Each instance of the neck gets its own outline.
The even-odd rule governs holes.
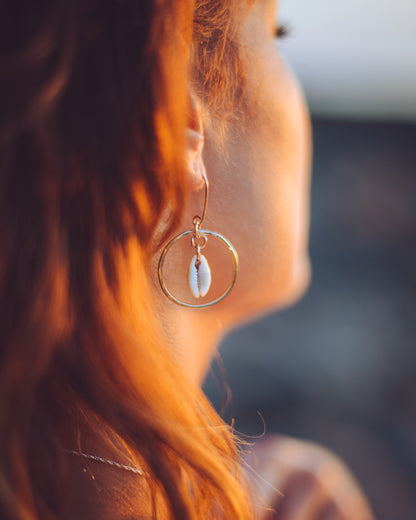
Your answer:
[[[202,384],[218,345],[223,336],[233,323],[229,310],[223,307],[221,302],[213,307],[201,309],[191,309],[179,306],[168,299],[162,292],[157,275],[160,252],[153,259],[150,265],[149,276],[151,283],[156,313],[163,333],[163,339],[172,350],[191,380],[200,385]],[[175,267],[189,264],[189,250],[185,252],[179,248],[175,253],[172,266]],[[186,214],[194,214],[191,210]],[[181,228],[186,228],[185,223]]]
[[[161,319],[163,327],[165,340],[177,357],[178,361],[183,367],[185,371],[192,380],[198,384],[201,385],[209,368],[211,360],[215,352],[222,335],[223,325],[218,318],[213,316],[209,310],[195,310],[183,309],[168,301],[163,302],[163,307],[159,315]]]

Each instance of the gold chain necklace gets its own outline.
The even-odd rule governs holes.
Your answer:
[[[69,454],[81,457],[87,459],[102,463],[124,470],[129,471],[142,476],[144,475],[144,472],[138,468],[107,459],[96,455],[90,454],[75,450],[69,450],[65,449],[64,451]]]

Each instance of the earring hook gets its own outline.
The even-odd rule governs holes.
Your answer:
[[[195,309],[200,309],[212,306],[220,302],[227,296],[234,286],[236,280],[238,268],[238,255],[232,244],[221,234],[200,228],[206,216],[209,192],[209,183],[206,174],[205,169],[201,167],[201,174],[203,178],[205,186],[204,206],[203,207],[202,216],[196,215],[193,219],[194,229],[185,231],[181,233],[169,241],[164,248],[159,259],[158,270],[158,276],[160,285],[162,290],[168,299],[180,306]],[[214,299],[205,303],[199,304],[188,303],[177,298],[171,293],[164,280],[164,267],[166,255],[177,242],[186,237],[190,237],[192,247],[196,249],[196,255],[192,258],[190,267],[188,273],[188,284],[191,291],[195,298],[199,298],[194,291],[196,285],[200,296],[205,296],[207,293],[211,284],[211,272],[206,258],[201,254],[201,250],[206,246],[208,240],[208,236],[214,238],[225,246],[230,255],[232,266],[232,278],[229,284],[221,295]]]
[[[204,202],[202,216],[196,215],[193,220],[194,226],[198,221],[198,228],[201,226],[204,221],[206,214],[208,205],[209,187],[209,182],[207,178],[206,173],[204,168],[201,168],[201,175],[204,181],[204,188],[205,192],[204,197]]]

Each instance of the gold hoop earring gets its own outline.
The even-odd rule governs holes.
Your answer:
[[[204,205],[202,215],[193,217],[193,229],[182,232],[167,243],[162,252],[159,260],[158,269],[158,277],[161,288],[165,295],[173,302],[184,307],[198,309],[210,307],[222,301],[230,292],[235,285],[238,268],[238,255],[234,247],[225,237],[218,233],[201,228],[206,215],[208,201],[209,185],[205,172],[201,172],[204,181],[205,191]],[[211,271],[206,257],[200,253],[206,246],[208,242],[208,237],[212,237],[225,246],[230,256],[232,264],[232,274],[231,281],[221,295],[214,299],[205,303],[197,304],[188,303],[174,296],[167,286],[164,279],[164,270],[165,260],[167,255],[173,246],[185,237],[191,237],[190,244],[194,252],[190,264],[188,272],[188,284],[191,294],[196,298],[205,297],[209,291],[211,284]]]

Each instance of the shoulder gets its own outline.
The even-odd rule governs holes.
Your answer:
[[[297,518],[310,517],[310,511],[319,512],[319,517],[350,518],[365,520],[375,520],[368,502],[355,478],[342,460],[329,450],[317,444],[280,435],[267,436],[255,443],[246,458],[248,466],[254,469],[252,481],[253,490],[261,511],[273,507],[284,517]]]

